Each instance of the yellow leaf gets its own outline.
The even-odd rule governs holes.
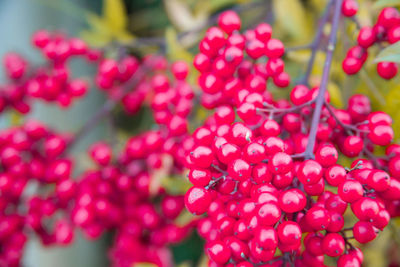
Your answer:
[[[166,175],[160,179],[160,186],[162,186],[169,194],[176,195],[184,194],[191,186],[191,185],[187,179],[181,176],[170,176]]]
[[[386,112],[391,115],[393,115],[396,113],[397,113],[398,108],[400,105],[400,86],[396,86],[392,87],[388,94],[385,97],[386,104],[387,105],[383,106],[385,112]]]
[[[300,63],[304,63],[308,61],[310,57],[311,53],[309,49],[307,49],[303,50],[291,51],[286,54],[287,57],[293,61]]]
[[[175,224],[181,227],[183,227],[185,226],[193,220],[194,216],[194,215],[189,212],[185,208],[175,220]]]
[[[22,116],[21,114],[16,112],[12,112],[10,117],[11,123],[11,125],[15,125],[16,126],[21,124],[22,122]]]
[[[127,17],[126,10],[124,4],[122,0],[104,0],[103,9],[103,16],[110,28],[116,31],[120,31],[125,29],[127,25],[128,18]]]
[[[112,40],[112,36],[108,35],[104,35],[100,33],[95,32],[86,30],[81,32],[80,35],[81,38],[92,46],[97,47],[102,47],[106,45]]]
[[[274,0],[273,4],[278,24],[280,24],[289,35],[294,39],[304,42],[304,40],[309,40],[311,36],[311,30],[313,27],[311,26],[312,16],[308,13],[306,11],[300,0]]]
[[[328,84],[328,88],[327,88],[330,95],[330,100],[333,105],[338,108],[343,108],[343,101],[342,94],[339,88],[335,83],[331,82]]]
[[[86,16],[87,21],[92,31],[97,33],[101,33],[105,35],[112,35],[112,31],[109,27],[108,22],[103,18],[93,13],[88,13]]]
[[[177,38],[177,34],[175,30],[171,27],[170,27],[166,29],[166,35],[167,55],[170,59],[174,61],[177,60],[183,60],[190,64],[190,66],[193,59],[193,55],[186,50],[179,42]]]

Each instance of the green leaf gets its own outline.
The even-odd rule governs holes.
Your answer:
[[[380,51],[380,52],[374,60],[375,63],[386,61],[400,63],[400,42],[395,43],[387,47]]]
[[[400,0],[379,0],[374,3],[373,7],[379,9],[377,8],[389,7],[396,6],[400,5]]]
[[[104,0],[103,11],[103,16],[107,22],[107,23],[113,30],[118,31],[124,30],[126,28],[128,20],[124,4],[122,0]]]

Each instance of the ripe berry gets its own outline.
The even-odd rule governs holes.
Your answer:
[[[187,209],[192,213],[198,215],[202,214],[207,211],[208,208],[212,200],[212,197],[210,192],[204,188],[203,187],[199,187],[193,186],[195,187],[192,187],[186,192],[185,197],[185,204]]]
[[[316,183],[322,178],[323,172],[321,165],[316,161],[314,160],[306,160],[300,165],[298,170],[297,172],[299,181],[304,184],[307,185],[315,184]]]
[[[323,238],[322,245],[323,250],[325,254],[331,257],[337,257],[343,253],[345,248],[345,242],[343,238],[340,234],[334,233],[329,233]]]
[[[250,164],[245,161],[241,159],[237,159],[229,163],[228,168],[228,172],[230,176],[234,179],[238,181],[242,181],[246,180],[251,176],[251,172],[252,170]]]
[[[305,194],[300,190],[296,188],[295,188],[284,191],[280,194],[279,199],[279,206],[284,212],[291,213],[297,212],[302,210],[305,208],[307,200]]]
[[[284,46],[282,42],[280,40],[276,39],[270,39],[266,44],[265,53],[267,57],[272,58],[276,58],[281,57],[284,53]]]
[[[361,68],[363,64],[361,60],[353,57],[347,57],[343,60],[342,65],[342,67],[344,72],[349,75],[352,75],[358,73]]]
[[[207,246],[207,251],[211,259],[216,262],[220,264],[224,264],[230,259],[231,255],[230,249],[227,247],[226,247],[224,243],[220,241],[216,241],[209,243]]]
[[[293,162],[291,157],[287,154],[282,152],[277,152],[279,153],[274,154],[268,163],[268,166],[271,172],[275,174],[285,174],[289,172],[293,167]]]
[[[373,226],[370,222],[368,222],[360,221],[356,223],[353,228],[353,234],[355,239],[360,243],[364,244],[369,242],[376,238],[377,235]]]
[[[358,43],[361,47],[366,48],[370,47],[376,41],[375,37],[375,33],[373,29],[370,27],[366,26],[362,28],[361,28],[357,39]]]
[[[392,62],[379,62],[377,65],[377,72],[382,78],[387,79],[391,79],[396,75],[398,71],[398,67],[396,63]]]
[[[352,203],[360,199],[363,195],[363,188],[360,182],[359,182],[355,180],[345,180],[345,181],[338,185],[338,193],[342,200],[349,203]]]
[[[355,15],[357,13],[358,9],[358,5],[357,1],[353,0],[344,0],[342,3],[342,14],[347,17],[351,17]]]
[[[232,34],[235,30],[236,31],[240,30],[241,25],[241,21],[239,17],[236,12],[230,11],[226,11],[222,13],[221,14],[218,19],[218,25],[222,30],[228,34]]]
[[[300,243],[302,233],[300,227],[297,223],[290,221],[284,221],[279,225],[277,229],[278,237],[280,242],[286,245],[296,245]]]

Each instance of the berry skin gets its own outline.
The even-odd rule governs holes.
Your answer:
[[[198,215],[202,214],[207,211],[212,199],[211,193],[209,191],[202,187],[198,187],[194,186],[187,191],[185,195],[185,204],[187,209],[192,213]]]
[[[241,150],[237,145],[230,143],[226,143],[222,145],[221,145],[218,151],[218,158],[222,163],[227,164],[231,163],[234,160],[238,159],[241,155]]]
[[[374,170],[373,172],[372,170],[367,179],[367,182],[369,186],[379,192],[382,192],[388,189],[390,185],[390,178],[389,174],[384,171],[378,170]]]
[[[288,213],[292,213],[300,211],[304,209],[306,205],[307,200],[305,194],[300,190],[295,188],[287,190],[281,193],[279,197],[279,206],[284,212]]]
[[[345,181],[338,185],[338,193],[342,200],[349,203],[352,203],[360,199],[363,195],[363,188],[360,182],[359,182],[355,180],[345,180]]]
[[[388,33],[388,40],[390,44],[393,44],[400,40],[400,26],[395,26],[391,28],[390,29]]]
[[[341,255],[344,251],[345,247],[345,242],[343,238],[340,234],[334,233],[329,233],[323,238],[322,245],[323,250],[325,254],[331,257],[337,257]]]
[[[362,139],[358,136],[347,136],[344,141],[342,150],[343,154],[344,154],[349,157],[355,157],[359,155],[363,149],[364,147],[364,143]]]
[[[334,146],[332,145],[322,145],[320,146],[319,146],[315,154],[315,158],[318,163],[323,167],[326,168],[332,166],[337,162],[338,158],[338,152]]]
[[[362,221],[360,221],[356,223],[353,228],[353,234],[356,241],[363,244],[367,243],[375,239],[377,235],[373,226],[371,223]]]
[[[351,204],[351,208],[354,214],[359,219],[365,221],[371,220],[376,217],[379,212],[379,207],[378,203],[374,200],[367,197],[364,197]]]
[[[306,160],[300,165],[298,170],[297,172],[299,181],[304,184],[307,185],[315,184],[316,183],[322,178],[323,172],[321,165],[316,161],[314,160]]]
[[[264,249],[271,250],[276,248],[278,243],[278,238],[277,233],[275,229],[271,227],[263,227],[261,228],[257,228],[256,232],[254,234],[254,239],[257,245],[258,245]]]
[[[394,137],[394,133],[392,127],[387,125],[378,125],[371,127],[370,131],[368,135],[369,138],[372,142],[373,143],[377,145],[384,146],[389,145],[391,141],[392,141]]]
[[[359,32],[358,38],[357,40],[359,45],[364,48],[367,48],[374,44],[375,40],[376,42],[374,30],[370,27],[364,26],[366,27],[361,28]]]
[[[361,265],[358,259],[354,256],[350,254],[344,254],[339,257],[337,264],[338,267],[360,267]]]
[[[273,77],[273,81],[276,86],[281,88],[285,88],[285,87],[289,86],[290,82],[290,78],[289,74],[285,72],[281,72]]]
[[[224,264],[230,259],[231,255],[230,249],[222,242],[220,241],[215,241],[209,244],[208,243],[207,250],[209,255],[212,260],[220,264]]]
[[[236,31],[240,30],[241,26],[241,21],[237,13],[236,13],[232,11],[225,11],[219,16],[218,21],[218,26],[225,32],[230,35],[231,34],[235,31]]]
[[[280,242],[286,245],[296,245],[300,243],[301,242],[301,238],[302,232],[299,225],[297,223],[290,221],[284,221],[279,225],[277,229],[278,237]]]
[[[209,170],[205,169],[191,169],[188,175],[189,180],[193,185],[198,186],[207,186],[211,180],[211,173]]]
[[[361,60],[353,57],[347,57],[343,60],[342,65],[342,67],[344,72],[349,75],[353,75],[359,72],[363,64]]]
[[[272,29],[270,25],[266,23],[262,23],[258,25],[257,25],[255,29],[255,32],[256,38],[263,42],[267,42],[271,37],[272,33]]]
[[[329,211],[324,208],[320,208],[322,207],[315,206],[308,210],[306,214],[306,220],[310,227],[316,231],[325,230],[329,226],[330,220]]]
[[[281,57],[284,53],[285,49],[283,44],[280,40],[276,39],[271,39],[266,43],[265,52],[266,56],[270,58],[277,58]]]
[[[212,151],[209,147],[203,146],[197,146],[190,154],[190,156],[193,163],[194,164],[199,167],[204,168],[208,168],[211,164],[214,158],[213,155]]]
[[[259,207],[257,214],[258,219],[259,218],[261,224],[267,226],[272,226],[279,221],[279,220],[281,216],[281,211],[278,206],[277,204],[271,203],[266,203]]]
[[[396,75],[398,71],[398,67],[396,63],[392,62],[379,62],[377,65],[377,73],[383,78],[388,80],[391,79],[396,76]]]
[[[107,144],[103,143],[97,143],[93,145],[92,145],[89,151],[90,155],[94,161],[98,164],[103,166],[108,165],[111,159],[111,153],[112,153],[111,149]]]
[[[250,178],[252,170],[250,164],[245,161],[241,159],[237,159],[229,163],[228,168],[228,172],[230,176],[234,179],[238,181],[243,181],[248,179],[249,178]]]
[[[268,166],[271,172],[275,174],[285,174],[289,172],[293,167],[293,161],[291,157],[287,154],[282,152],[279,152],[274,155],[268,163]]]
[[[358,4],[356,0],[344,0],[342,3],[342,14],[347,17],[351,17],[355,15],[357,13],[358,9]]]
[[[308,87],[304,85],[296,85],[292,90],[290,94],[290,98],[291,102],[295,105],[301,105],[305,103],[310,100],[310,91]]]

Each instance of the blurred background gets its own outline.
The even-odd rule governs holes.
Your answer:
[[[40,64],[40,54],[32,48],[29,40],[33,32],[39,29],[58,30],[80,37],[95,47],[112,47],[117,43],[129,44],[130,52],[138,56],[162,50],[171,60],[182,59],[190,62],[197,50],[197,43],[204,32],[205,27],[214,23],[217,14],[224,9],[233,8],[239,13],[244,22],[243,29],[264,21],[273,25],[274,36],[283,40],[288,48],[311,43],[320,13],[325,5],[325,1],[317,0],[206,0],[71,0],[0,0],[0,56],[9,51],[15,51]],[[380,108],[393,116],[395,133],[400,134],[400,85],[398,77],[388,82],[380,79],[374,75],[369,76],[368,71],[374,72],[375,66],[371,63],[358,75],[350,77],[344,74],[341,69],[342,56],[355,40],[355,27],[342,24],[341,29],[342,38],[334,61],[332,78],[328,89],[331,95],[331,101],[337,107],[343,107],[348,97],[357,91],[369,95],[375,108]],[[39,241],[31,241],[25,254],[24,265],[28,267],[73,266],[77,267],[108,266],[106,246],[110,241],[110,236],[105,236],[99,241],[89,243],[78,237],[72,246],[64,248],[43,248]],[[91,90],[89,96],[76,103],[69,110],[62,110],[54,105],[36,103],[30,116],[37,118],[49,124],[56,129],[74,132],[89,118],[106,99],[98,90]],[[399,232],[397,228],[399,221],[395,222],[373,242],[367,245],[365,266],[388,266],[391,261],[400,262]],[[177,264],[198,262],[202,252],[202,244],[197,236],[193,236],[186,243],[174,249],[174,256]],[[85,164],[85,149],[93,141],[110,136],[110,124],[106,121],[80,141],[73,152],[76,158],[81,159],[81,169]],[[299,69],[308,59],[310,52],[305,50],[297,50],[287,54],[286,68],[293,78],[293,85],[300,77]],[[367,25],[376,17],[378,9],[373,0],[362,0],[360,4],[360,23]],[[317,54],[317,60],[312,72],[312,84],[318,84],[321,73],[324,56],[322,52]],[[118,120],[119,126],[130,129],[147,114],[141,114],[132,118],[123,118]],[[0,128],[7,127],[21,119],[17,113],[0,116]],[[74,72],[89,76],[95,72],[88,65],[77,62],[72,68]],[[286,96],[289,92],[271,87],[271,92],[277,96]],[[117,110],[115,116],[121,118],[121,114]],[[204,118],[205,114],[198,114],[199,119]],[[119,8],[121,2],[123,9]]]

